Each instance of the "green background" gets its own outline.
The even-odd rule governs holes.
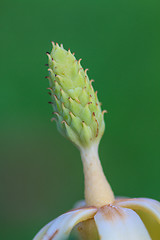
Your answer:
[[[104,170],[116,195],[135,197],[143,196],[160,200],[159,176],[160,172],[160,149],[159,145],[160,133],[160,16],[159,12],[160,6],[159,0],[137,0],[133,1],[127,0],[93,0],[69,1],[51,0],[44,1],[38,0],[9,1],[0,0],[0,7],[0,120],[0,239],[10,239],[23,240],[31,239],[40,228],[52,219],[71,208],[76,201],[83,198],[83,180],[82,167],[78,150],[58,133],[55,124],[50,122],[52,109],[48,103],[50,99],[47,93],[48,81],[44,77],[47,73],[47,69],[44,65],[48,62],[45,52],[51,50],[51,41],[63,43],[65,48],[75,52],[78,59],[82,58],[82,64],[84,68],[89,68],[89,77],[95,80],[94,87],[98,92],[99,99],[103,103],[102,107],[110,112],[105,116],[106,126],[106,132],[101,142],[99,151]]]

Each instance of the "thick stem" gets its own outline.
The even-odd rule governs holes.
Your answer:
[[[85,200],[87,205],[89,206],[93,206],[100,207],[104,205],[112,203],[114,200],[114,196],[111,188],[103,172],[103,170],[99,159],[98,152],[98,145],[96,144],[97,145],[93,145],[89,148],[85,149],[81,149],[81,156],[83,164],[84,175],[85,179]]]

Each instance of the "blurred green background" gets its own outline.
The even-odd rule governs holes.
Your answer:
[[[103,103],[102,107],[110,112],[106,115],[106,131],[100,145],[100,156],[104,170],[116,195],[135,197],[140,196],[154,198],[160,201],[160,149],[159,145],[160,133],[160,16],[159,12],[160,6],[159,0],[137,0],[133,1],[123,0],[98,0],[65,1],[55,0],[42,1],[38,0],[9,1],[0,0],[0,44],[1,48],[0,69],[1,76],[0,89],[0,179],[0,239],[10,239],[23,240],[31,239],[41,227],[55,217],[71,208],[76,201],[83,198],[83,178],[82,167],[78,150],[58,133],[55,124],[50,122],[52,109],[48,103],[50,99],[47,93],[48,81],[43,77],[47,75],[47,69],[44,65],[48,62],[45,52],[51,50],[51,41],[63,43],[65,48],[75,52],[77,58],[82,58],[82,64],[84,68],[89,68],[89,77],[95,80],[94,87],[98,92],[99,99]]]

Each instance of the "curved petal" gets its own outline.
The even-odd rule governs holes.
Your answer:
[[[151,238],[156,240],[160,239],[160,202],[158,202],[158,201],[146,198],[134,198],[132,199],[127,199],[116,201],[115,202],[116,206],[122,206],[120,207],[130,208],[137,212],[137,213],[141,218],[147,228],[147,229],[150,234]]]
[[[100,237],[101,240],[143,240],[141,239],[147,240],[151,240],[151,239],[143,223],[140,218],[133,210],[125,208],[118,207],[110,205],[106,205],[99,210],[98,211],[94,217]]]
[[[62,240],[66,239],[69,235],[73,227],[80,222],[89,219],[93,218],[93,217],[97,211],[97,208],[92,207],[92,208],[86,207],[88,208],[83,208],[75,210],[72,210],[60,216],[49,223],[39,231],[39,233],[35,236],[33,240],[50,240],[54,239],[55,240]]]
[[[115,201],[116,206],[124,207],[134,209],[132,210],[136,210],[140,209],[154,216],[154,219],[155,217],[160,224],[160,202],[157,201],[152,199],[144,198],[134,198],[132,199],[122,199]]]

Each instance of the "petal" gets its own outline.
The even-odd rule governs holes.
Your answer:
[[[73,210],[75,208],[79,208],[87,206],[86,205],[86,204],[85,200],[81,200],[77,202],[76,202],[73,207]]]
[[[97,211],[97,208],[91,207],[92,208],[86,207],[88,208],[83,208],[75,210],[72,210],[60,216],[49,223],[39,231],[39,233],[35,236],[33,240],[51,240],[53,239],[56,240],[69,238],[68,237],[73,227],[80,222],[89,219],[93,218],[93,217]]]
[[[94,217],[98,230],[100,237],[101,240],[151,240],[151,239],[143,223],[140,218],[133,210],[125,208],[118,207],[110,205],[106,205],[99,210],[98,211]]]
[[[154,219],[155,217],[160,224],[160,202],[157,201],[152,199],[144,198],[134,198],[132,199],[122,199],[115,201],[116,206],[127,207],[125,208],[130,208],[136,211],[137,209],[142,210],[154,216]]]
[[[156,240],[160,239],[160,202],[158,202],[158,201],[146,198],[134,198],[132,199],[127,199],[116,201],[115,202],[116,206],[127,207],[125,208],[130,208],[137,212],[137,213],[141,218],[147,228],[147,229],[150,234],[151,238]]]

